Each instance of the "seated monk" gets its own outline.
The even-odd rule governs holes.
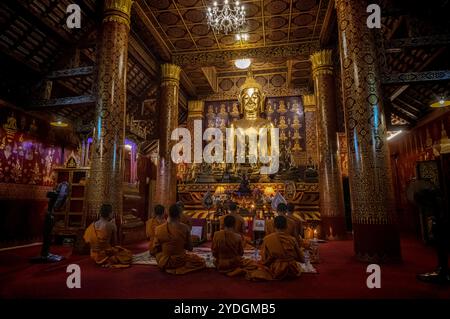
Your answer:
[[[229,215],[229,216],[233,216],[235,218],[235,222],[234,231],[239,234],[240,234],[244,243],[244,247],[249,248],[251,248],[251,246],[247,244],[251,242],[250,238],[246,236],[246,230],[245,221],[243,217],[237,212],[237,204],[233,202],[229,204],[229,208],[230,212],[228,215],[220,216],[219,219],[219,226],[220,230],[224,230],[225,227],[224,222],[225,217]]]
[[[219,231],[215,232],[211,248],[213,256],[216,258],[214,263],[218,271],[226,274],[229,276],[234,276],[244,274],[249,270],[253,270],[257,268],[256,264],[251,260],[242,257],[244,253],[242,237],[234,230],[236,221],[235,217],[231,215],[224,216],[224,229]]]
[[[262,267],[258,267],[257,270],[247,273],[247,279],[254,280],[277,280],[289,277],[296,277],[300,276],[302,271],[299,262],[304,262],[304,257],[296,239],[286,233],[287,224],[287,220],[285,216],[277,216],[274,220],[275,232],[265,236],[261,248],[261,259]]]
[[[289,218],[287,218],[287,227],[285,231],[288,235],[292,236],[297,239],[298,239],[298,235],[297,224],[293,219]],[[286,218],[286,214],[288,210],[288,206],[283,203],[281,203],[277,205],[277,215],[280,216],[285,216]],[[266,236],[270,234],[275,232],[274,222],[273,218],[272,220],[268,220],[266,224],[266,232],[265,234]]]
[[[220,230],[224,230],[225,227],[224,220],[226,216],[233,216],[235,220],[235,224],[233,228],[235,232],[243,236],[245,235],[245,221],[243,217],[237,213],[237,204],[233,202],[229,204],[230,213],[228,215],[220,216],[219,220],[219,224]]]
[[[155,230],[157,226],[161,225],[166,222],[165,218],[164,217],[164,210],[165,210],[164,206],[160,205],[156,205],[154,208],[154,216],[147,220],[146,225],[146,235],[149,241],[149,251],[151,251],[153,247],[153,243],[155,234]]]
[[[155,233],[155,237],[151,254],[155,256],[158,264],[159,268],[171,274],[185,274],[197,270],[202,269],[206,267],[204,259],[194,254],[189,254],[184,250],[192,251],[193,249],[189,227],[181,222],[180,219],[181,211],[178,205],[172,205],[169,209],[169,218],[167,222],[161,225],[156,227]]]
[[[192,219],[184,213],[184,203],[180,201],[179,200],[176,204],[180,209],[181,212],[180,217],[180,222],[187,225],[189,228],[189,233],[192,229]]]
[[[90,256],[97,264],[106,267],[113,267],[117,268],[130,266],[132,259],[132,252],[119,246],[114,246],[117,241],[117,228],[113,220],[112,206],[107,204],[102,204],[100,211],[100,218],[98,221],[91,223],[84,233],[84,240],[90,244]]]

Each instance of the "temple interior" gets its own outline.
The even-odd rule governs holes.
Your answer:
[[[450,298],[450,287],[436,286],[450,280],[448,270],[450,199],[450,3],[443,0],[417,4],[406,0],[272,0],[213,1],[209,0],[58,0],[21,0],[0,2],[0,298],[223,298]],[[213,239],[234,205],[243,221],[244,257],[257,260],[270,223],[277,223],[281,203],[292,209],[289,216],[298,223],[299,247],[310,256],[299,278],[255,284],[243,277],[227,277],[213,269],[210,251]],[[205,259],[206,268],[179,277],[162,272],[159,258],[149,253],[148,224],[159,204],[165,207],[165,217],[175,203],[188,220],[193,253]],[[86,234],[99,218],[106,203],[112,210],[118,245],[133,254],[128,269],[112,270],[95,264]],[[66,289],[66,265],[79,264],[83,275],[81,289]],[[381,265],[382,285],[378,290],[367,288],[367,264]],[[231,19],[215,13],[228,6]]]

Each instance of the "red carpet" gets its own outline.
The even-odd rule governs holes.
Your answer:
[[[33,265],[28,262],[29,258],[38,254],[40,250],[39,246],[0,252],[0,298],[136,298],[291,298],[442,298],[450,298],[450,286],[442,287],[418,282],[415,278],[416,274],[435,269],[435,255],[433,249],[413,240],[402,240],[403,263],[396,265],[381,265],[381,289],[368,289],[366,285],[366,265],[353,260],[353,241],[324,243],[320,245],[321,262],[317,267],[320,274],[305,274],[295,280],[278,282],[249,282],[242,278],[229,278],[211,270],[180,276],[166,275],[154,267],[137,265],[127,269],[105,269],[97,267],[88,257],[71,255],[71,249],[64,247],[53,247],[52,252],[64,255],[69,258],[58,264]],[[81,268],[81,289],[67,289],[66,284],[66,266],[76,262]],[[147,242],[131,247],[135,253],[146,250]]]

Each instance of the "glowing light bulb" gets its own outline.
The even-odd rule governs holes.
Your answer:
[[[238,34],[236,34],[236,39],[238,42],[241,38],[242,37]]]
[[[440,99],[442,100],[439,100],[439,104],[443,105],[445,103],[444,99]]]
[[[212,4],[215,6],[217,6],[217,2],[216,1]]]
[[[227,4],[228,4],[228,0],[225,0],[224,3]]]

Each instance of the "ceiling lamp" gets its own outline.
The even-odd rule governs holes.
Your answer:
[[[243,34],[238,33],[237,35],[236,33],[236,40],[239,41],[247,41],[249,39],[249,35],[247,33],[243,33]]]
[[[249,59],[239,59],[234,61],[235,66],[240,69],[247,69],[251,64],[251,60]]]
[[[219,8],[217,1],[213,1],[213,7],[208,7],[207,18],[208,25],[216,32],[218,33],[222,31],[226,34],[232,31],[238,30],[244,25],[245,21],[245,14],[244,5],[240,6],[239,1],[234,2],[234,7],[231,7],[228,0],[224,0],[224,4],[222,8]]]
[[[450,100],[446,100],[442,97],[439,101],[436,102],[431,104],[430,106],[434,108],[444,107],[446,106],[450,106]]]
[[[56,127],[67,127],[68,125],[69,124],[60,120],[56,121],[50,122],[50,125]]]

